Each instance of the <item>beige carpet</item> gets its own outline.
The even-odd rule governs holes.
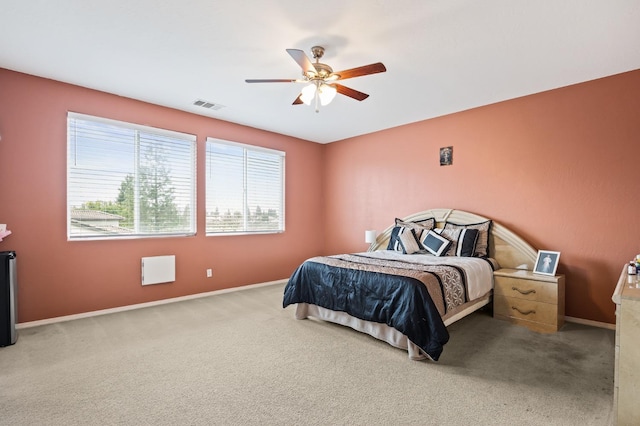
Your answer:
[[[568,323],[561,332],[543,336],[492,318],[486,311],[476,313],[450,326],[451,339],[438,363],[409,361],[405,352],[347,328],[311,320],[298,321],[293,318],[293,308],[281,309],[282,285],[272,285],[138,310],[19,330],[18,344],[0,349],[0,425],[8,425],[340,425],[385,425],[396,424],[435,425],[609,425],[612,417],[614,331]]]

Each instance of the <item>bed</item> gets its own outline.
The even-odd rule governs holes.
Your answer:
[[[292,275],[284,290],[283,307],[296,304],[295,319],[314,318],[347,326],[407,351],[410,359],[417,360],[429,359],[437,362],[449,337],[447,326],[490,303],[493,286],[493,270],[504,268],[532,270],[537,253],[526,241],[505,227],[488,218],[460,210],[448,209],[431,209],[398,219],[378,236],[367,252],[314,257],[303,262]]]

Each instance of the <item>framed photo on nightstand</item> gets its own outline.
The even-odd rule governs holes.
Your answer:
[[[533,272],[539,274],[555,276],[557,268],[559,262],[560,252],[554,251],[539,250]]]

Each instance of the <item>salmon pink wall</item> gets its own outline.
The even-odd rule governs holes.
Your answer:
[[[365,250],[364,229],[385,229],[396,217],[435,207],[459,208],[490,217],[521,235],[536,248],[562,251],[559,273],[567,274],[567,316],[614,323],[614,306],[610,298],[623,264],[640,251],[640,227],[636,226],[640,202],[635,185],[640,162],[640,71],[626,73],[325,145],[321,145],[87,89],[0,69],[0,222],[7,223],[13,234],[0,243],[0,250],[18,251],[19,297],[19,322],[24,322],[286,278],[303,259],[317,254]],[[198,158],[204,158],[204,142],[207,135],[286,151],[286,233],[270,235],[225,237],[204,237],[204,191],[198,191],[197,233],[195,237],[75,242],[66,242],[66,111],[77,112],[195,134],[198,140]],[[140,257],[176,254],[176,283],[141,287],[140,283]],[[438,150],[444,146],[454,146],[453,166],[439,167]],[[204,166],[199,160],[197,188],[204,188]],[[214,278],[206,279],[205,268],[214,268]],[[251,267],[243,255],[251,255]]]
[[[18,321],[24,322],[138,303],[287,278],[301,261],[322,251],[322,228],[308,223],[322,223],[322,145],[70,85],[0,69],[0,213],[0,223],[6,223],[13,234],[0,243],[0,250],[16,250],[18,254],[19,300]],[[67,242],[66,236],[66,111],[71,111],[197,135],[198,154],[197,185],[197,235],[193,237],[153,238],[120,241],[95,241]],[[247,236],[205,237],[205,170],[204,165],[205,141],[208,136],[286,151],[286,231],[281,234]],[[176,282],[142,287],[140,281],[140,257],[176,254]],[[206,278],[206,268],[214,268],[214,278]]]
[[[327,201],[325,205],[326,254],[364,250],[364,229],[384,230],[397,217],[432,208],[453,208],[466,210],[494,219],[520,235],[536,248],[562,252],[558,272],[566,275],[566,314],[573,317],[609,323],[615,323],[614,308],[611,297],[623,265],[640,251],[640,74],[639,70],[362,136],[326,145],[324,173]],[[439,166],[439,147],[453,146],[453,165]]]

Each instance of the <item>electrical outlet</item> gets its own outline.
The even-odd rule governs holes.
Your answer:
[[[212,277],[212,269],[207,269],[206,272],[207,277],[210,278]]]

